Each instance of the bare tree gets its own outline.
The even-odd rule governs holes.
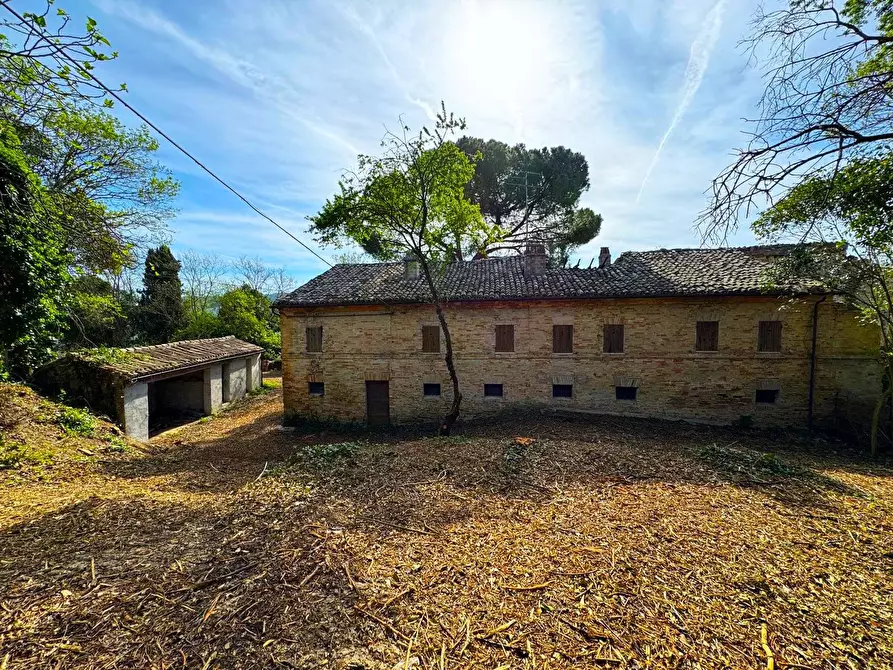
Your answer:
[[[264,263],[260,257],[254,257],[242,256],[232,263],[232,272],[236,282],[240,285],[247,285],[251,288],[265,294],[270,289],[271,283],[276,273],[274,269]]]
[[[893,43],[893,12],[888,3],[873,3],[868,0],[818,0],[808,1],[792,0],[787,8],[768,12],[760,9],[754,18],[752,36],[744,42],[750,51],[752,64],[763,63],[766,87],[759,103],[759,118],[746,120],[750,127],[748,145],[736,151],[736,160],[713,181],[710,206],[699,216],[698,225],[704,238],[721,243],[736,229],[740,216],[746,217],[774,203],[788,191],[818,172],[835,174],[843,164],[888,148],[893,140],[893,72],[889,60],[889,43]]]
[[[214,298],[224,290],[224,280],[228,271],[228,266],[221,257],[216,254],[203,254],[190,250],[183,254],[180,259],[181,266],[180,275],[183,286],[185,309],[187,315],[191,320],[203,313],[210,312],[213,306]]]
[[[293,290],[297,287],[297,283],[296,279],[288,274],[284,268],[278,268],[274,270],[268,283],[276,297]]]

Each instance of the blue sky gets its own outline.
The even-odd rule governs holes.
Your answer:
[[[565,144],[588,158],[592,185],[582,202],[604,216],[603,233],[579,253],[585,263],[605,245],[616,255],[625,250],[699,245],[692,223],[705,203],[704,191],[744,138],[742,117],[753,117],[760,89],[759,73],[747,67],[747,56],[736,44],[746,33],[756,0],[419,0],[368,2],[341,0],[193,0],[77,0],[63,4],[76,17],[93,16],[121,56],[98,72],[107,83],[127,82],[130,102],[291,231],[309,243],[306,219],[335,191],[340,171],[354,165],[357,152],[375,153],[385,125],[393,126],[401,113],[412,127],[423,125],[440,102],[468,120],[468,134],[537,146]],[[175,252],[190,249],[232,256],[256,255],[305,281],[325,268],[323,264],[245,206],[168,145],[158,156],[183,183],[178,216],[171,224]],[[752,243],[749,233],[743,230],[731,242]]]

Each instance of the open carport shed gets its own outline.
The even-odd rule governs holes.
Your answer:
[[[42,372],[43,385],[54,391],[64,390],[74,400],[81,400],[92,409],[115,417],[128,435],[141,440],[148,439],[151,429],[165,425],[166,420],[180,421],[215,412],[225,403],[238,399],[261,384],[261,347],[229,336],[221,338],[182,341],[159,345],[122,349],[113,358],[79,353],[64,357]]]

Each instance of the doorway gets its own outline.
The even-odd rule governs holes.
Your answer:
[[[367,421],[369,425],[390,425],[389,399],[389,381],[366,381],[366,393]]]

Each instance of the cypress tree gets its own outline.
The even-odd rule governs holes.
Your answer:
[[[149,343],[163,343],[171,341],[173,335],[183,324],[182,285],[179,276],[180,264],[166,244],[158,248],[149,250],[146,257],[143,281],[144,288],[139,305],[141,333],[144,340]]]

